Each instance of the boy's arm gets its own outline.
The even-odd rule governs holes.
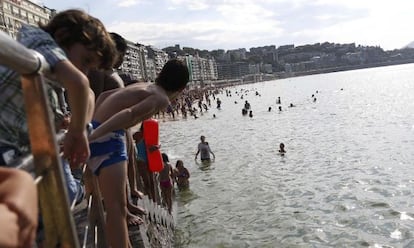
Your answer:
[[[92,113],[88,113],[88,110],[92,108],[89,93],[89,82],[86,76],[70,62],[66,60],[57,63],[55,67],[55,74],[57,79],[67,91],[68,100],[71,111],[71,121],[64,142],[64,155],[66,158],[70,158],[71,166],[76,166],[85,163],[90,153],[86,133],[86,124],[90,121]]]
[[[92,141],[108,133],[113,131],[118,130],[129,128],[148,118],[152,117],[158,110],[163,108],[168,105],[168,101],[153,95],[147,97],[143,100],[130,108],[123,109],[105,121],[96,129],[92,133],[89,137],[89,140]]]
[[[115,88],[117,89],[113,89],[102,92],[97,98],[95,104],[97,107],[109,96],[118,90],[120,88]]]

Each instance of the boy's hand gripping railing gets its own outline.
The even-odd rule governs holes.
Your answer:
[[[38,53],[26,48],[15,41],[5,33],[0,32],[0,64],[4,65],[22,74],[22,86],[25,103],[31,148],[34,159],[36,175],[44,177],[38,185],[41,211],[45,228],[45,243],[44,247],[79,247],[78,237],[75,230],[75,224],[69,206],[60,157],[55,135],[55,129],[50,117],[48,105],[45,91],[40,73],[45,71],[48,67],[43,57]]]

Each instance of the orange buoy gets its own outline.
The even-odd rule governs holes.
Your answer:
[[[143,121],[143,136],[146,147],[148,162],[149,170],[152,172],[158,172],[162,170],[164,166],[163,164],[162,157],[160,150],[161,149],[157,149],[153,151],[150,151],[150,148],[154,146],[159,146],[159,125],[157,120],[155,119],[148,119]]]

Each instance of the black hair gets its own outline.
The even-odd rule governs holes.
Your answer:
[[[176,59],[172,59],[167,62],[163,67],[156,79],[156,84],[160,86],[167,91],[172,92],[176,92],[184,89],[189,81],[189,71],[187,66],[181,61]]]
[[[163,153],[162,154],[162,158],[164,162],[169,162],[169,159],[167,154]]]
[[[127,49],[127,44],[124,38],[120,35],[114,32],[110,32],[111,37],[113,40],[115,42],[117,51],[121,53],[125,53]]]

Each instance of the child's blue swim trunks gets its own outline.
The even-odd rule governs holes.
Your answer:
[[[88,164],[89,168],[93,171],[94,174],[98,175],[100,169],[119,162],[128,160],[125,142],[125,130],[116,130],[101,137],[89,144],[90,148],[91,154]],[[95,121],[90,122],[95,130],[99,125],[101,124]]]

